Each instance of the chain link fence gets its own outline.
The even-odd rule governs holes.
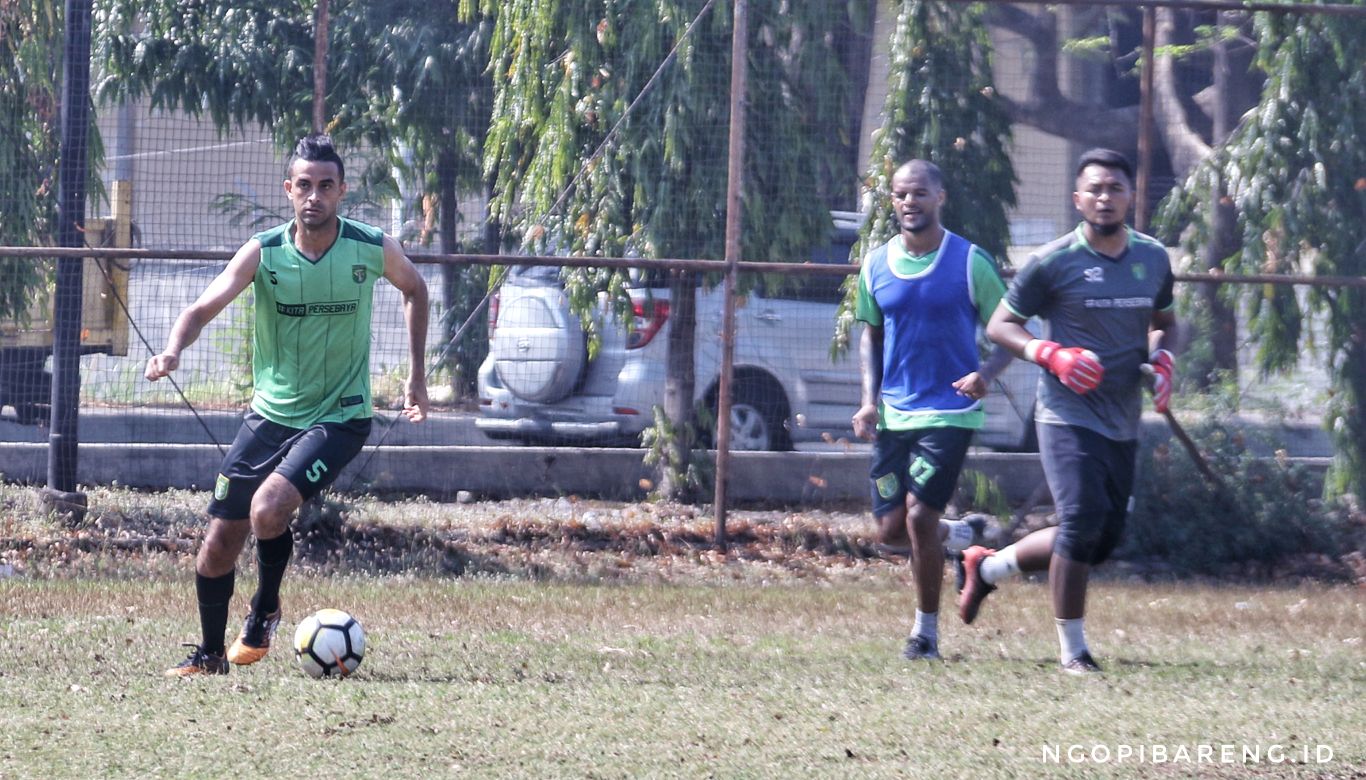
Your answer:
[[[439,423],[394,435],[376,446],[640,444],[667,392],[669,333],[681,323],[676,276],[688,271],[696,280],[697,308],[691,379],[704,443],[716,415],[723,301],[720,288],[729,24],[713,2],[675,2],[666,20],[611,5],[579,18],[574,3],[528,5],[561,10],[538,21],[507,9],[398,3],[332,4],[325,116],[348,161],[345,212],[401,239],[434,293],[428,350]],[[1015,184],[1000,267],[1008,274],[1036,246],[1073,228],[1072,163],[1085,147],[1112,146],[1140,160],[1141,222],[1198,161],[1189,149],[1214,145],[1255,102],[1266,76],[1255,67],[1258,15],[1224,3],[1165,3],[1150,16],[1133,4],[752,3],[744,235],[745,261],[779,263],[766,273],[747,262],[736,316],[731,448],[862,453],[848,426],[859,399],[857,354],[834,340],[842,300],[860,248],[886,236],[876,172],[886,166],[889,107],[904,99],[906,27],[924,5],[983,30],[970,51],[989,59],[992,99],[1011,119],[1004,143]],[[225,309],[186,353],[174,386],[142,380],[144,361],[164,345],[172,323],[248,236],[291,217],[281,186],[290,142],[307,128],[312,18],[295,6],[274,50],[269,36],[250,37],[268,3],[233,21],[198,16],[190,41],[149,17],[157,3],[110,2],[94,13],[86,241],[111,250],[86,263],[80,392],[82,441],[98,440],[105,425],[127,441],[225,444],[251,395],[250,294]],[[13,62],[0,76],[14,139],[0,179],[0,284],[28,285],[0,329],[0,435],[12,442],[42,443],[50,398],[50,330],[57,158],[54,53],[61,50],[59,19],[36,24],[7,5],[0,15]],[[1267,379],[1252,368],[1251,298],[1232,294],[1241,366],[1231,381],[1247,410],[1302,417],[1312,425],[1329,389],[1322,360],[1308,351],[1293,371]],[[392,416],[400,401],[407,346],[399,295],[382,284],[376,294],[370,369],[378,416]],[[992,394],[980,447],[1029,449],[1036,370],[1017,361]],[[983,197],[977,177],[961,173],[945,182],[950,198]],[[344,48],[365,26],[381,57]],[[617,259],[556,268],[553,254]],[[1202,274],[1206,262],[1177,250],[1179,271]],[[509,82],[531,74],[545,81],[538,97]],[[177,56],[190,71],[171,75],[162,67]],[[411,28],[426,21],[442,37],[429,39]],[[1157,58],[1144,85],[1145,43]],[[975,141],[961,136],[944,142],[948,151]]]

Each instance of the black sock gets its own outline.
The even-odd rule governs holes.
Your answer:
[[[222,655],[225,650],[225,634],[231,598],[234,591],[235,569],[215,578],[196,573],[196,589],[202,632],[201,648],[206,652]]]
[[[273,539],[257,539],[257,554],[259,585],[252,602],[252,609],[260,614],[271,614],[279,608],[279,592],[284,573],[292,555],[293,542],[292,533],[288,530],[283,534]]]

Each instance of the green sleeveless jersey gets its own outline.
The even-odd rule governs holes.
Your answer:
[[[253,236],[261,245],[261,260],[253,281],[255,320],[253,343],[254,396],[250,407],[276,424],[303,429],[320,422],[336,422],[372,417],[369,361],[373,286],[384,270],[382,231],[341,217],[336,241],[316,263],[303,255],[293,244],[293,221]]]

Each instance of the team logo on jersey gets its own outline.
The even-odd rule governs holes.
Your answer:
[[[1084,280],[1090,283],[1100,283],[1104,282],[1104,271],[1102,267],[1094,266],[1083,271]]]
[[[229,487],[230,483],[228,477],[220,473],[217,477],[213,494],[215,499],[220,501],[224,500],[228,497]]]
[[[356,284],[363,284],[367,277],[367,268],[363,265],[352,265],[352,277]]]
[[[1140,281],[1146,279],[1146,267],[1141,264],[1135,264],[1131,266],[1133,278]]]

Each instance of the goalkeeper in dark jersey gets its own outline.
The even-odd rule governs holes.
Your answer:
[[[250,285],[254,293],[253,364],[254,393],[248,412],[217,476],[208,509],[209,525],[196,559],[196,583],[202,638],[184,662],[166,672],[168,676],[228,673],[228,663],[251,664],[266,656],[281,616],[280,585],[294,546],[289,522],[301,504],[328,486],[363,447],[371,427],[372,405],[369,367],[372,290],[381,276],[401,292],[408,336],[409,368],[402,414],[415,424],[424,420],[429,409],[423,357],[429,317],[426,284],[395,240],[373,227],[337,216],[345,192],[344,165],[328,136],[317,134],[300,140],[289,162],[283,187],[296,215],[291,222],[253,236],[175,322],[163,352],[149,359],[144,376],[154,382],[178,368],[181,353],[196,340],[204,327]],[[235,564],[249,533],[256,535],[259,583],[239,637],[225,649],[225,633],[235,578]]]
[[[974,546],[963,553],[966,576],[959,603],[960,617],[971,624],[986,597],[1005,578],[1021,572],[1048,571],[1063,670],[1076,675],[1101,672],[1086,644],[1083,625],[1090,569],[1107,559],[1121,538],[1133,490],[1144,363],[1155,375],[1154,403],[1163,412],[1170,401],[1174,363],[1167,348],[1175,325],[1172,270],[1163,244],[1126,226],[1125,219],[1133,198],[1131,165],[1120,153],[1097,148],[1082,155],[1077,168],[1073,201],[1084,221],[1072,232],[1040,248],[1020,272],[986,329],[991,340],[1046,369],[1040,380],[1036,419],[1041,459],[1058,517],[1058,526],[1037,531],[998,552]],[[1045,338],[1035,338],[1023,325],[1035,315],[1045,321]]]

